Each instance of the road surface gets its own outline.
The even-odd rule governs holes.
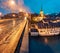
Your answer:
[[[15,26],[12,25],[13,26],[13,29],[9,33],[7,33],[8,35],[5,36],[3,35],[3,38],[1,39],[1,41],[0,41],[0,53],[14,53],[15,50],[18,43],[19,39],[22,33],[23,29],[26,23],[26,20],[23,20],[21,21],[19,20],[18,22],[16,22],[17,23]],[[9,25],[10,23],[8,22],[7,24],[5,23],[7,25],[11,26],[11,25]],[[6,28],[9,29],[9,28]],[[8,23],[9,23],[9,24]],[[23,24],[23,25],[22,25]],[[5,27],[5,26],[4,26]],[[8,26],[7,27],[8,27]],[[3,30],[4,30],[4,29]],[[7,38],[6,38],[7,37]]]

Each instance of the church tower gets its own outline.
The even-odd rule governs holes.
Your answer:
[[[44,13],[41,5],[40,16],[43,17],[44,17]]]
[[[45,18],[46,18],[44,14],[44,12],[42,8],[42,5],[41,8],[39,16],[39,19],[42,20]]]
[[[44,15],[44,11],[43,10],[41,5],[41,7],[40,13],[35,19],[34,17],[34,21],[38,21],[37,22],[41,21],[45,18],[47,17]]]

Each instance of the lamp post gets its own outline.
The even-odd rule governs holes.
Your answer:
[[[14,12],[16,4],[14,0],[10,0],[9,3],[10,9],[12,10],[12,14]]]

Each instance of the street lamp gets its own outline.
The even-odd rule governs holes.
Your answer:
[[[27,18],[28,17],[25,17],[25,21]]]
[[[11,5],[12,7],[15,6],[15,1],[13,0],[9,0],[8,2],[10,7]]]
[[[14,12],[16,5],[15,1],[13,0],[9,0],[8,2],[9,4],[9,8],[12,10],[12,14]]]
[[[0,18],[1,20],[2,13],[0,11]]]
[[[14,0],[11,0],[10,2],[13,6],[15,4]]]
[[[24,10],[20,9],[19,8],[19,12],[22,12]]]
[[[13,14],[12,16],[15,17],[17,15]]]
[[[2,13],[0,11],[0,16],[2,16]]]

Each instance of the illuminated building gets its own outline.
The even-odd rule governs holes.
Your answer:
[[[42,6],[40,12],[40,14],[36,17],[32,19],[37,22],[41,21],[45,18],[47,17],[44,15],[44,11],[42,10]]]
[[[38,17],[37,18],[39,21],[44,20],[42,19],[46,18],[44,14],[44,12],[42,8],[42,6],[40,12],[40,13]]]

